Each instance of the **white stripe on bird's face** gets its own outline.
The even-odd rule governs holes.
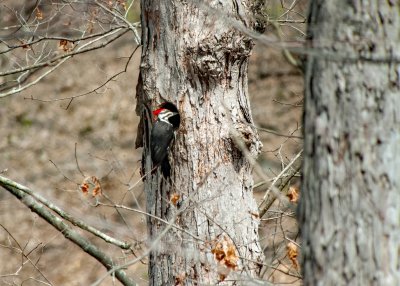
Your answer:
[[[169,123],[169,118],[171,118],[173,116],[177,115],[178,113],[170,111],[171,110],[163,109],[158,115],[158,120],[172,125],[170,121]]]

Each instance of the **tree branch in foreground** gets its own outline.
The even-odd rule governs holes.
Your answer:
[[[53,214],[45,208],[43,204],[41,203],[31,195],[27,193],[27,189],[32,193],[28,188],[0,175],[0,185],[16,197],[28,207],[32,211],[36,213],[63,234],[65,238],[66,238],[80,247],[80,248],[93,257],[109,270],[115,269],[116,266],[111,258],[86,239],[80,235],[61,219]],[[132,279],[128,277],[124,271],[118,269],[114,270],[115,276],[123,285],[133,286],[137,284]]]

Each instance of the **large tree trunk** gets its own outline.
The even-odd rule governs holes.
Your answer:
[[[400,285],[399,257],[400,253],[400,65],[400,5],[398,1],[341,1],[312,1],[309,18],[309,34],[314,56],[309,56],[306,75],[306,91],[304,125],[305,145],[302,196],[299,216],[303,242],[303,268],[305,285]],[[329,52],[339,56],[327,58],[322,55]]]
[[[250,19],[251,1],[205,1],[211,6],[198,6],[197,1],[142,1],[142,56],[139,83],[137,89],[137,111],[141,118],[137,146],[144,146],[143,173],[147,175],[145,182],[148,212],[155,216],[170,221],[180,228],[173,227],[164,235],[150,255],[149,275],[150,285],[194,285],[198,283],[213,285],[224,278],[231,269],[229,279],[251,279],[257,276],[262,255],[258,240],[258,212],[252,193],[251,165],[234,143],[234,133],[239,135],[239,140],[244,140],[252,155],[256,157],[261,146],[256,131],[251,127],[252,121],[249,107],[247,83],[248,60],[253,44],[250,39],[230,26],[225,19],[232,19],[251,29],[254,24]],[[163,179],[159,171],[150,175],[149,133],[151,129],[151,110],[164,100],[174,102],[180,111],[182,122],[169,156],[172,169],[170,179]],[[158,238],[168,225],[153,217],[147,219],[151,242]],[[226,258],[218,248],[223,245],[232,247]],[[171,197],[181,198],[178,204],[171,203]]]

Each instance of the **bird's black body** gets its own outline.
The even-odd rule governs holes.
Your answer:
[[[151,140],[150,144],[152,161],[154,166],[159,165],[166,157],[168,153],[168,149],[171,142],[174,136],[174,129],[173,125],[162,121],[157,121],[154,125],[151,131]]]
[[[161,105],[159,109],[153,111],[154,116],[157,116],[157,119],[153,125],[151,132],[150,141],[151,157],[153,164],[153,168],[161,166],[161,170],[164,177],[170,177],[170,167],[168,159],[168,153],[169,147],[180,124],[180,116],[178,111],[175,105],[169,102],[166,102]]]

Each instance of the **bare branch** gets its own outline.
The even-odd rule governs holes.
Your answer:
[[[79,246],[84,251],[93,257],[108,269],[115,269],[115,264],[111,258],[86,239],[80,235],[61,219],[56,216],[44,208],[44,204],[37,200],[38,195],[29,190],[28,188],[0,175],[0,185],[5,189],[11,193],[29,208],[36,213],[64,235],[64,237]],[[117,279],[124,285],[136,285],[136,283],[127,276],[125,272],[119,268],[113,271]],[[53,205],[49,203],[47,203],[55,209],[59,209]],[[82,223],[80,222],[74,221],[77,225]]]
[[[13,70],[0,73],[0,76],[4,75],[8,75],[22,72],[34,69],[50,66],[56,63],[56,65],[42,74],[35,80],[25,85],[12,89],[8,92],[0,93],[0,98],[5,97],[21,92],[26,89],[36,84],[45,77],[55,70],[65,62],[73,56],[79,54],[98,49],[103,48],[114,41],[130,30],[121,28],[113,31],[101,37],[97,38],[86,44],[82,46],[76,51],[64,54],[60,56],[54,58],[46,62],[36,64]],[[103,43],[93,47],[85,48],[84,47],[88,46],[99,40],[115,33],[119,32],[121,30],[123,31],[112,38]],[[61,60],[58,62],[56,61]]]
[[[101,88],[105,86],[111,81],[112,81],[120,75],[126,72],[129,64],[133,56],[140,46],[136,46],[136,47],[128,58],[128,59],[123,70],[115,74],[109,78],[104,82],[95,88],[87,92],[82,93],[77,95],[67,97],[50,99],[40,99],[32,97],[24,97],[24,99],[28,99],[43,102],[50,102],[59,101],[70,100],[70,101],[65,109],[68,109],[74,99],[94,93],[97,93]]]

